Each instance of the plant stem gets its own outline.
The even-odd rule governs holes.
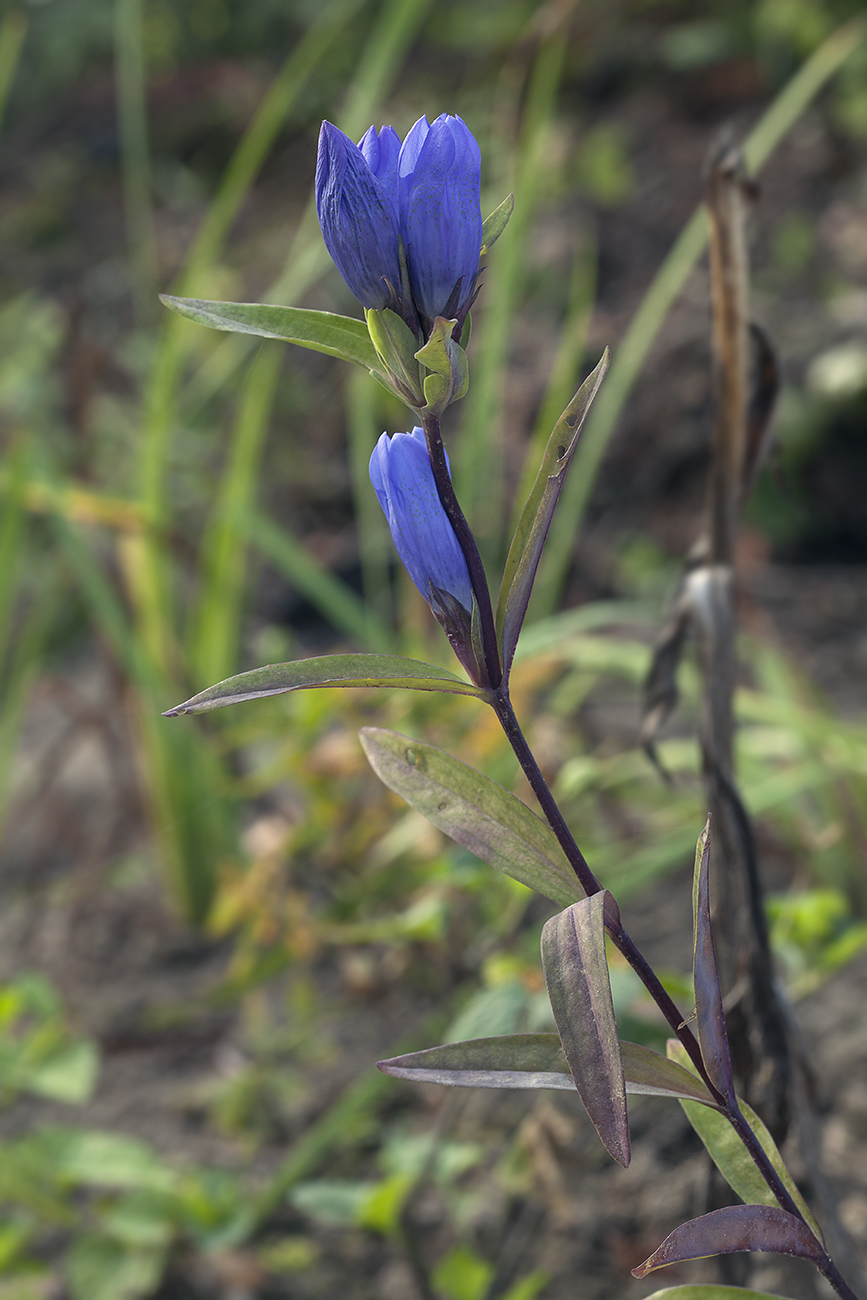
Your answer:
[[[729,1121],[780,1207],[804,1223],[804,1216],[747,1121],[738,1109],[730,1107],[708,1077],[698,1041],[647,961],[618,920],[606,920],[606,930],[612,941],[639,977],[686,1051],[721,1111]],[[524,736],[510,701],[507,684],[501,684],[493,693],[492,703],[505,734],[557,839],[587,896],[598,893],[602,888],[573,837]],[[822,1260],[817,1263],[819,1270],[843,1300],[859,1300],[825,1251]]]
[[[501,685],[494,693],[493,705],[499,720],[550,826],[558,840],[583,889],[589,897],[602,889],[570,831],[521,730],[505,685]],[[687,1053],[715,1100],[722,1104],[722,1096],[709,1079],[697,1040],[678,1009],[641,953],[620,922],[607,924],[607,930],[613,942],[639,977]]]
[[[495,689],[500,686],[502,676],[493,611],[486,575],[478,547],[457,499],[447,465],[439,420],[435,415],[422,414],[421,419],[439,499],[454,531],[467,563],[473,592],[478,609],[485,669],[489,680],[485,684]]]

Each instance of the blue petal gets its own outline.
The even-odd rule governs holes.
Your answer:
[[[345,134],[328,122],[324,122],[320,133],[315,185],[317,210],[325,244],[342,277],[353,294],[366,308],[381,309],[395,304],[392,291],[400,293],[399,231],[393,187],[381,184],[371,170],[362,151]]]
[[[442,115],[425,131],[418,122],[401,150],[399,192],[402,236],[406,245],[412,291],[417,305],[430,320],[444,312],[456,286],[460,280],[459,300],[451,306],[456,312],[471,295],[478,267],[482,236],[480,201],[480,148],[469,130],[460,119]]]
[[[371,481],[388,523],[396,549],[413,582],[428,602],[432,603],[431,586],[452,595],[467,611],[472,610],[472,590],[466,562],[452,527],[439,500],[422,428],[416,427],[409,433],[399,433],[390,438],[384,433],[378,441],[370,461]]]
[[[401,147],[400,139],[393,127],[384,125],[378,135],[372,125],[359,143],[359,147],[372,173],[379,183],[392,205],[396,214],[398,205],[398,166]]]

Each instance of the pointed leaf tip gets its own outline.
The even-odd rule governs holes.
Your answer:
[[[549,439],[536,479],[522,511],[511,542],[502,579],[496,614],[496,625],[501,644],[504,669],[507,675],[514,655],[544,546],[569,465],[577,447],[582,428],[608,368],[609,352],[606,347],[598,364],[581,386],[562,414]]]
[[[446,670],[418,661],[390,655],[358,653],[317,657],[264,667],[239,674],[208,688],[167,712],[164,716],[203,712],[233,704],[308,688],[355,687],[388,687],[462,694],[487,700],[487,693]]]
[[[717,1210],[681,1225],[670,1234],[650,1257],[632,1271],[634,1277],[641,1279],[654,1270],[674,1264],[721,1254],[744,1252],[765,1252],[791,1255],[818,1263],[826,1253],[806,1224],[782,1209],[755,1205],[739,1205]]]

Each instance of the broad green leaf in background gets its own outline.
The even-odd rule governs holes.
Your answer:
[[[504,671],[508,674],[528,605],[540,559],[569,465],[577,447],[584,422],[608,368],[609,356],[607,347],[597,366],[581,386],[561,416],[550,437],[535,481],[518,521],[505,564],[496,614],[497,629],[502,649]]]
[[[513,794],[487,777],[439,749],[386,729],[364,728],[358,733],[369,762],[381,780],[438,828],[491,866],[566,907],[583,893],[551,829]]]
[[[268,304],[228,303],[161,295],[161,302],[176,313],[197,323],[219,330],[281,340],[352,362],[384,377],[383,368],[364,321],[327,312]]]
[[[631,1155],[624,1073],[613,1005],[605,946],[605,910],[616,906],[606,890],[579,901],[546,922],[542,932],[542,961],[554,1018],[575,1085],[604,1146],[618,1163],[628,1167]]]
[[[486,698],[486,692],[444,669],[399,656],[368,654],[345,654],[319,657],[266,666],[233,676],[204,690],[185,702],[165,712],[166,718],[188,713],[200,713],[232,704],[285,693],[299,689],[322,687],[390,687],[444,692]]]
[[[551,1033],[506,1035],[444,1045],[379,1062],[378,1067],[384,1074],[416,1082],[428,1082],[451,1086],[499,1088],[545,1088],[573,1091],[574,1085],[559,1036]],[[647,1048],[626,1042],[620,1042],[626,1093],[666,1096],[712,1104],[705,1086],[689,1071]]]
[[[673,1264],[720,1254],[743,1252],[765,1252],[792,1255],[817,1263],[825,1256],[821,1244],[802,1221],[778,1207],[771,1208],[764,1205],[740,1205],[717,1210],[683,1224],[672,1232],[652,1255],[631,1272],[640,1279],[653,1270]]]
[[[35,1133],[30,1143],[50,1164],[57,1179],[74,1185],[110,1188],[149,1189],[155,1191],[169,1191],[176,1183],[176,1173],[146,1145],[132,1138],[110,1132],[80,1130],[58,1127],[47,1127]]]
[[[709,819],[696,844],[693,895],[694,921],[694,984],[697,1032],[703,1060],[710,1080],[731,1105],[736,1103],[728,1038],[711,928],[709,885],[710,824]]]
[[[682,1100],[684,1112],[720,1172],[735,1192],[745,1203],[777,1206],[776,1199],[757,1169],[729,1121],[717,1111]],[[771,1135],[762,1121],[746,1102],[739,1100],[737,1105],[814,1234],[822,1241],[821,1230],[793,1180]],[[693,1074],[687,1054],[677,1039],[667,1041],[667,1056]]]
[[[69,1287],[73,1300],[134,1300],[138,1297],[153,1294],[159,1283],[165,1263],[165,1250],[161,1248],[131,1248],[105,1237],[93,1235],[80,1238],[73,1245],[67,1264]]]

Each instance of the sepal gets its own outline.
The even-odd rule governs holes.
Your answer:
[[[451,336],[458,323],[457,320],[436,317],[428,342],[414,355],[430,372],[424,380],[425,414],[440,416],[450,402],[458,400],[466,394],[469,384],[469,373],[466,352]]]
[[[380,311],[371,309],[366,312],[368,331],[378,357],[390,381],[389,385],[396,396],[414,410],[420,410],[426,401],[423,394],[423,369],[416,357],[418,340],[402,318],[388,308]]]

